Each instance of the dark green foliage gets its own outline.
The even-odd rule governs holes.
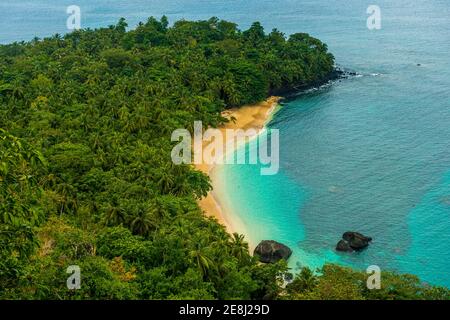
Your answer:
[[[406,274],[398,274],[393,272],[385,271],[381,272],[380,280],[381,288],[368,290],[367,285],[368,274],[361,271],[356,271],[349,268],[331,264],[326,265],[315,274],[310,270],[306,268],[302,270],[286,288],[286,292],[283,296],[284,299],[303,299],[326,300],[415,300],[450,300],[450,291],[446,288],[430,286],[423,283],[415,276]]]

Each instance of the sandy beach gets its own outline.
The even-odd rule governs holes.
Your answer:
[[[273,96],[262,102],[254,105],[248,105],[237,108],[227,110],[222,113],[223,116],[229,119],[235,118],[231,121],[219,128],[224,136],[227,129],[241,129],[245,130],[252,129],[256,130],[258,133],[262,131],[267,123],[269,122],[281,98]],[[199,164],[194,167],[211,177],[213,189],[208,195],[208,196],[199,201],[200,206],[207,216],[215,217],[222,225],[224,225],[229,233],[235,232],[232,222],[229,214],[226,214],[220,204],[220,200],[214,192],[215,186],[219,185],[221,181],[216,181],[215,177],[210,175],[211,171],[214,169],[214,165],[203,164]],[[203,146],[205,147],[209,142],[205,142]],[[234,152],[234,150],[227,150],[227,152]]]

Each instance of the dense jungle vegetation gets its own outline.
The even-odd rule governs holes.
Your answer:
[[[276,30],[267,33],[257,21],[248,30],[240,31],[234,23],[212,18],[207,21],[177,21],[170,28],[166,16],[158,20],[152,17],[129,32],[124,18],[109,28],[79,30],[66,35],[0,46],[0,299],[263,299],[428,299],[449,297],[449,290],[425,285],[414,276],[383,273],[382,290],[368,291],[365,285],[366,273],[328,264],[316,275],[306,268],[285,288],[282,281],[290,275],[285,263],[262,265],[250,256],[245,239],[239,234],[230,235],[214,220],[204,216],[196,202],[211,189],[208,177],[188,166],[172,164],[170,154],[173,144],[170,140],[173,129],[192,128],[194,120],[201,120],[205,126],[217,126],[226,121],[219,115],[225,108],[261,101],[270,94],[281,90],[321,82],[333,69],[334,59],[322,42],[303,33],[287,36]],[[80,290],[67,290],[68,265],[80,265],[82,282]]]

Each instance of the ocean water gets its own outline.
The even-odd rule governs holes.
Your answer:
[[[425,281],[450,287],[450,202],[450,3],[446,0],[377,0],[376,4],[381,8],[382,30],[368,30],[366,9],[373,1],[349,0],[185,0],[69,1],[62,0],[0,1],[3,17],[0,21],[0,44],[66,32],[67,5],[78,4],[82,9],[82,27],[96,27],[112,24],[124,16],[131,26],[151,15],[167,15],[171,21],[179,19],[206,19],[213,16],[237,22],[241,28],[246,28],[254,21],[259,21],[269,30],[275,27],[286,33],[307,32],[327,43],[338,64],[360,75],[285,102],[269,126],[280,130],[280,173],[274,176],[260,176],[258,166],[219,166],[213,174],[223,183],[217,191],[222,205],[231,212],[238,230],[245,233],[252,243],[265,239],[273,239],[288,244],[294,252],[289,265],[295,270],[302,266],[319,267],[327,262],[335,262],[361,269],[374,264],[386,269],[417,274]],[[346,254],[334,252],[334,246],[346,230],[359,231],[373,237],[374,241],[368,249],[360,253]]]

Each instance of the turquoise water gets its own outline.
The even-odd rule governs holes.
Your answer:
[[[237,224],[253,243],[263,239],[274,239],[288,244],[295,252],[289,263],[294,269],[301,265],[319,266],[326,262],[333,261],[363,269],[372,264],[388,269],[417,274],[425,281],[450,286],[450,275],[446,267],[450,262],[450,5],[449,0],[376,0],[382,11],[382,30],[369,31],[366,26],[366,9],[373,1],[349,0],[345,1],[331,0],[232,0],[188,1],[160,0],[94,1],[80,0],[75,2],[82,8],[82,27],[96,27],[114,23],[123,15],[132,26],[148,16],[166,14],[171,21],[178,19],[204,19],[214,16],[235,21],[244,29],[257,19],[269,30],[276,27],[287,34],[299,31],[307,32],[325,41],[335,55],[337,63],[361,75],[286,102],[269,126],[280,130],[281,172],[275,176],[260,176],[258,166],[226,166],[218,168],[214,174],[223,181],[224,189],[218,191],[222,205],[238,214]],[[0,43],[65,32],[66,7],[75,1],[17,0],[13,2],[1,2]],[[345,230],[356,230],[374,237],[373,243],[366,251],[356,254],[339,254],[334,251],[335,244]]]

